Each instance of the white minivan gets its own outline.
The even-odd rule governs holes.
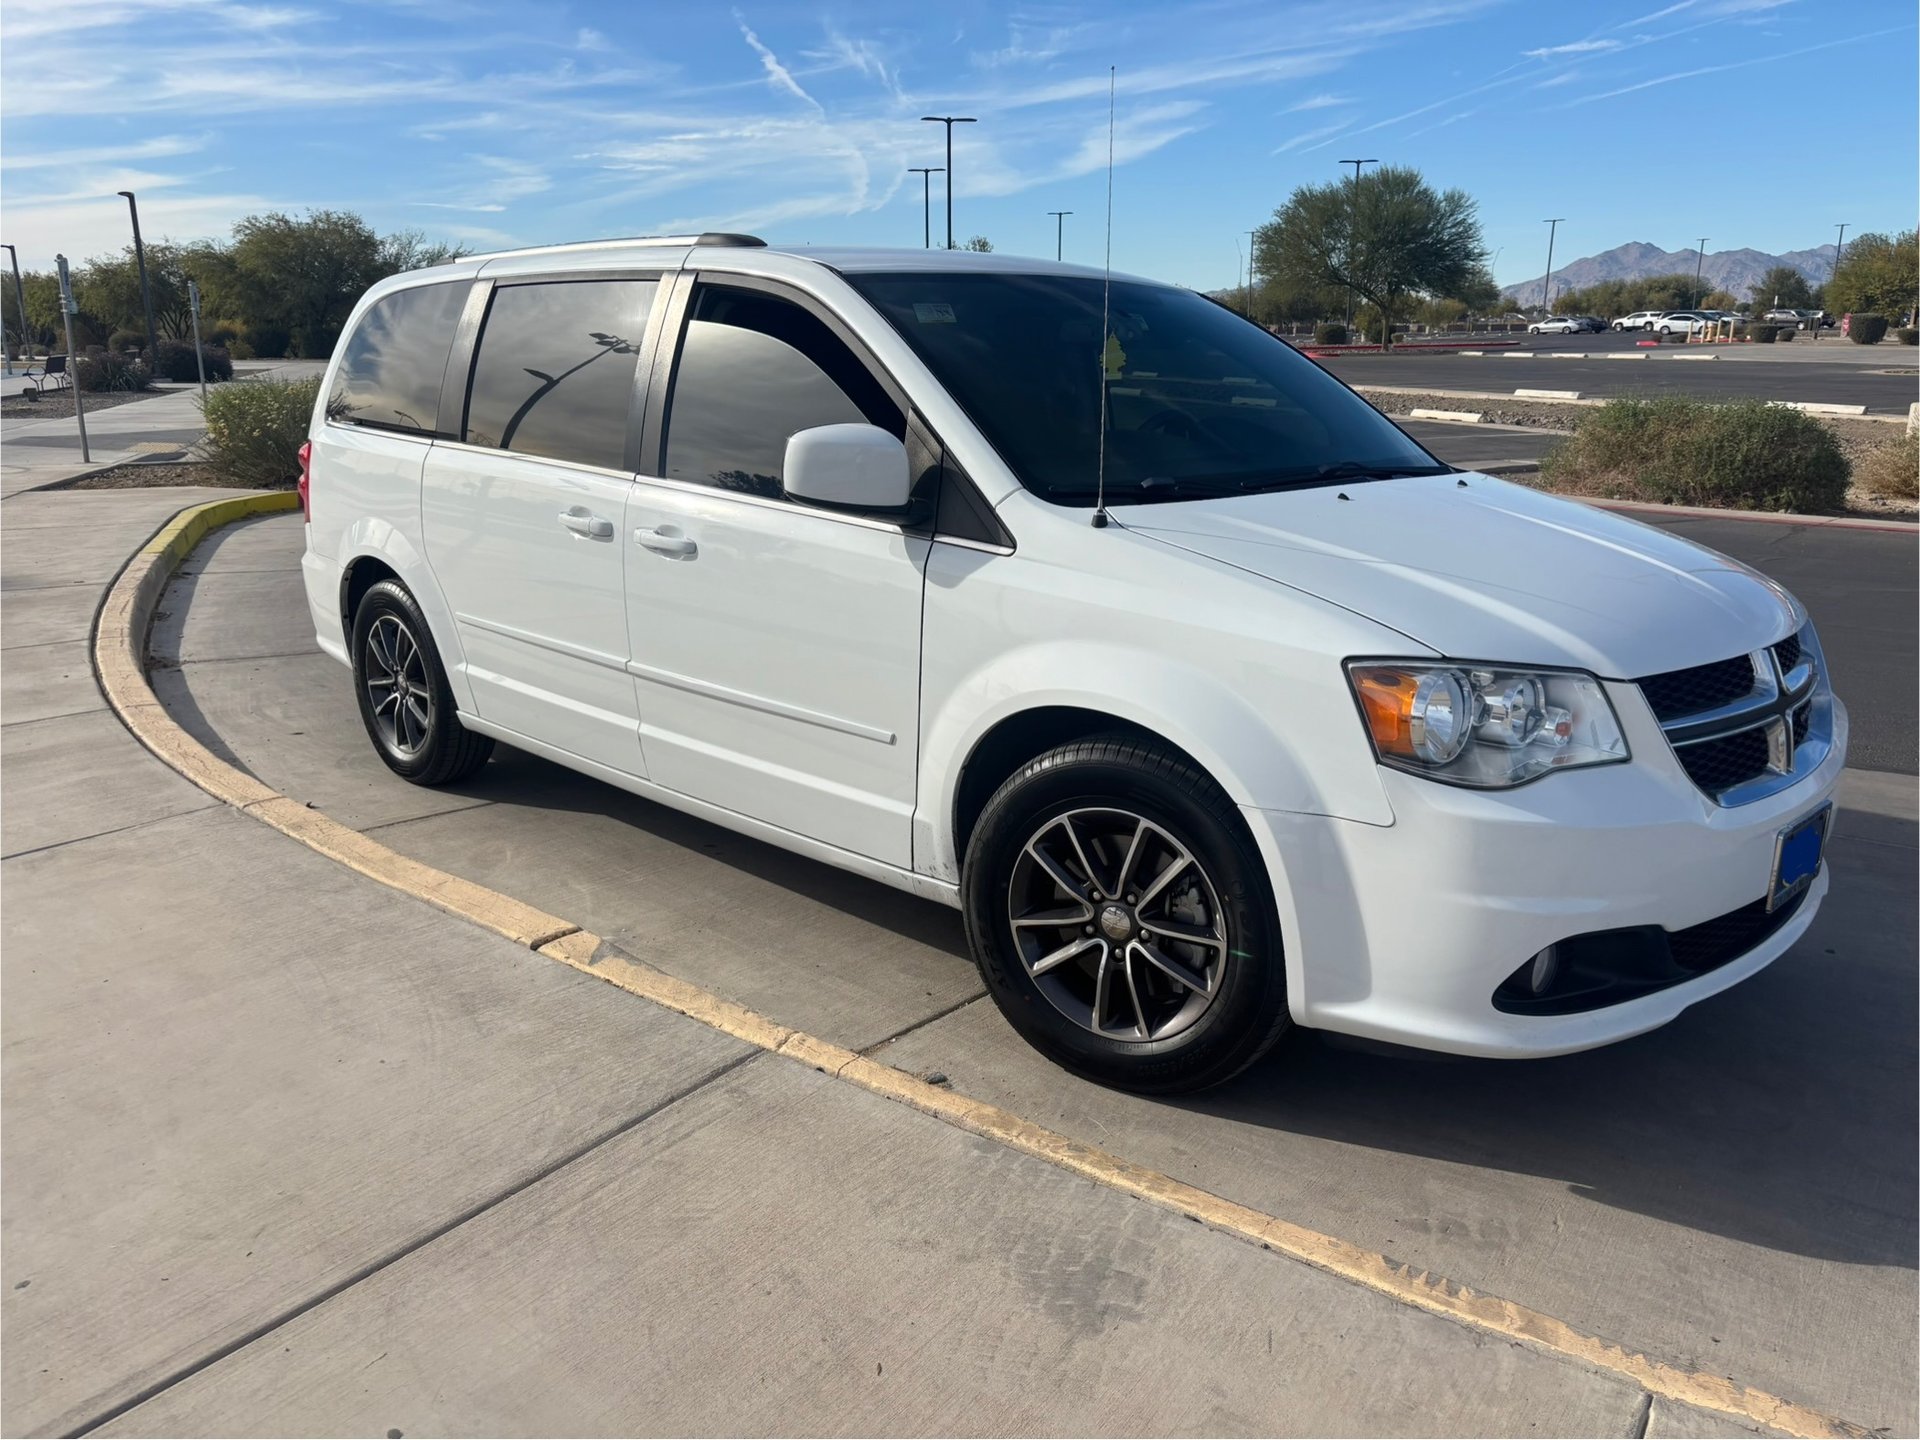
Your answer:
[[[1805,933],[1828,886],[1821,859],[1847,735],[1812,626],[1792,594],[1741,564],[1626,518],[1443,464],[1310,359],[1200,294],[1051,262],[947,251],[782,250],[736,235],[572,245],[478,257],[382,281],[358,305],[327,372],[303,469],[305,586],[320,646],[348,666],[373,748],[398,775],[428,786],[472,777],[498,740],[676,808],[960,909],[984,981],[1012,1026],[1059,1064],[1118,1087],[1172,1093],[1232,1077],[1296,1024],[1465,1054],[1516,1058],[1576,1051],[1647,1031],[1766,966]]]

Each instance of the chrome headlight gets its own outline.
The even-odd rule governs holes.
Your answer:
[[[1598,679],[1584,672],[1427,661],[1367,661],[1348,664],[1349,679],[1380,763],[1450,783],[1477,788],[1500,788],[1522,784],[1552,770],[1628,760],[1630,754],[1617,718]]]

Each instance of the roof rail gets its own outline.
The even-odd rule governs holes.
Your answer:
[[[755,236],[729,232],[706,232],[695,235],[620,237],[523,248],[471,255],[461,258],[471,261],[480,261],[599,248],[628,248],[712,246],[717,247],[764,247],[767,242]]]

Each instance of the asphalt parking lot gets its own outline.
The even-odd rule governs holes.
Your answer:
[[[1493,348],[1478,356],[1449,352],[1404,352],[1330,356],[1320,362],[1348,383],[1437,391],[1472,391],[1510,394],[1516,387],[1576,390],[1584,397],[1680,393],[1715,399],[1748,398],[1866,405],[1870,414],[1905,415],[1916,394],[1915,349],[1891,344],[1841,349],[1832,340],[1822,341],[1804,359],[1794,347],[1664,346],[1640,349],[1644,335],[1607,333],[1575,336],[1514,336],[1511,348]]]
[[[1912,782],[1869,770],[1847,776],[1830,899],[1808,938],[1769,970],[1649,1036],[1592,1054],[1521,1064],[1452,1060],[1301,1034],[1232,1086],[1176,1103],[1140,1100],[1081,1084],[1044,1063],[1009,1032],[979,990],[955,914],[689,819],[507,750],[469,784],[441,793],[410,788],[385,772],[366,744],[343,669],[314,649],[299,589],[297,516],[250,522],[212,538],[168,593],[153,640],[156,691],[183,726],[269,784],[404,853],[569,917],[649,962],[773,1017],[915,1073],[943,1072],[957,1089],[1187,1182],[1523,1303],[1672,1362],[1726,1375],[1895,1434],[1920,1428],[1911,1357],[1916,1296],[1915,825]],[[1914,578],[1911,537],[1675,517],[1670,522],[1781,577],[1809,602],[1855,715],[1855,762],[1913,774]]]

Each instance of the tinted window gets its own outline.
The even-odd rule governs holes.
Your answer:
[[[329,398],[329,419],[428,435],[436,435],[442,384],[451,343],[471,285],[467,281],[413,287],[388,295],[369,308],[350,337]]]
[[[1107,495],[1121,504],[1445,471],[1382,415],[1284,342],[1199,295],[1169,287],[1119,281],[1112,285],[1104,342],[1102,280],[1046,275],[964,274],[854,275],[848,277],[906,338],[1030,490],[1062,504],[1093,504],[1104,446]]]
[[[794,304],[755,292],[706,287],[697,292],[676,368],[667,425],[665,475],[776,498],[780,497],[786,440],[802,429],[837,423],[872,423],[903,437],[904,417],[873,375],[820,319]]]
[[[636,362],[657,282],[651,280],[606,280],[499,286],[493,294],[479,342],[467,414],[465,437],[470,444],[616,469],[626,469],[626,441]]]

